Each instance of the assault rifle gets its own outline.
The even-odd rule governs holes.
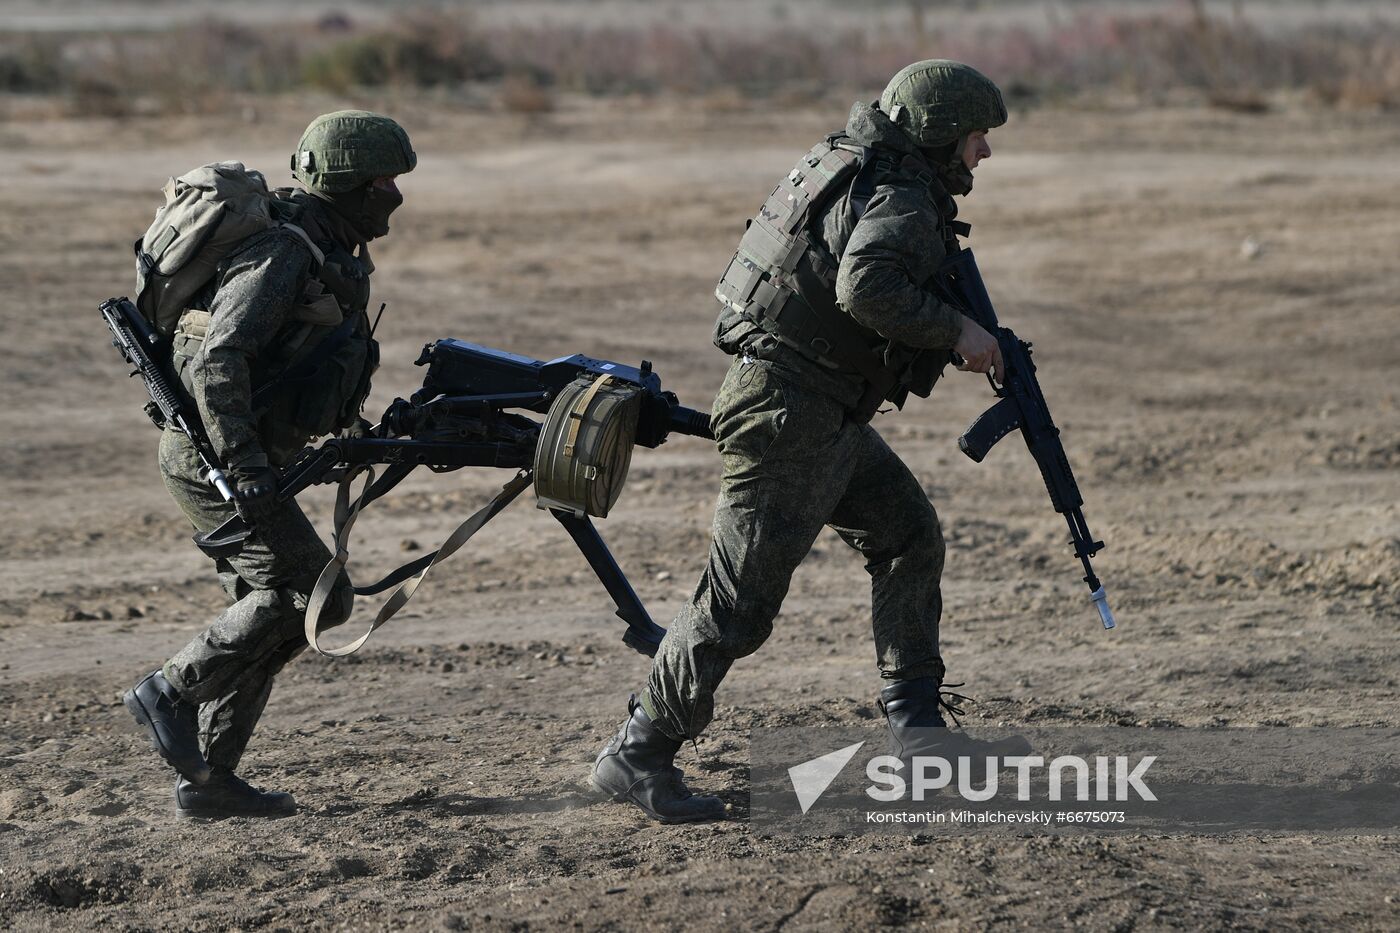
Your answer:
[[[233,490],[205,435],[197,413],[178,390],[177,384],[165,363],[169,350],[167,342],[158,334],[130,300],[124,297],[110,299],[102,303],[99,310],[113,336],[113,344],[134,369],[130,375],[139,375],[145,383],[150,399],[144,408],[154,424],[161,429],[171,424],[185,434],[200,457],[206,481],[216,487],[225,500],[233,500]]]
[[[712,438],[707,413],[680,406],[674,393],[665,392],[647,360],[636,368],[579,354],[546,362],[457,340],[441,340],[426,346],[416,364],[428,367],[423,386],[408,399],[395,399],[366,437],[332,437],[302,451],[279,475],[278,499],[289,500],[312,485],[339,482],[369,465],[383,465],[385,471],[364,488],[354,512],[384,495],[419,466],[443,473],[470,466],[516,469],[518,476],[476,517],[475,531],[529,486],[542,425],[516,410],[545,414],[561,391],[580,377],[607,378],[638,390],[640,401],[635,443],[656,448],[672,433]],[[228,499],[232,494],[198,422],[164,365],[146,347],[160,349],[161,343],[128,299],[113,299],[101,305],[103,316],[113,330],[116,345],[144,378],[162,421],[153,417],[158,427],[171,422],[186,433],[205,459],[209,478]],[[623,641],[641,653],[653,655],[665,632],[648,613],[586,513],[551,506],[550,513],[566,529],[616,605],[616,614],[628,625]],[[234,557],[257,529],[237,514],[212,531],[194,536],[197,546],[212,558]],[[460,544],[460,540],[402,566],[377,583],[353,588],[358,595],[374,595],[417,576]]]
[[[1082,510],[1083,501],[1037,378],[1031,356],[1032,344],[1018,338],[1011,330],[1000,325],[971,250],[963,249],[951,256],[938,271],[939,285],[951,296],[957,305],[997,340],[1004,364],[1002,385],[987,377],[999,400],[973,422],[959,439],[959,449],[975,462],[981,462],[992,447],[1011,432],[1019,429],[1038,467],[1055,510],[1066,518],[1075,555],[1081,560],[1090,594],[1105,629],[1113,629],[1116,623],[1103,586],[1095,574],[1090,560],[1105,544],[1092,538]]]

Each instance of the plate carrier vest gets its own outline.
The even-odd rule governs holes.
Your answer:
[[[880,176],[905,166],[929,185],[934,177],[924,162],[916,157],[862,147],[838,132],[814,146],[779,183],[747,227],[735,253],[714,291],[717,299],[740,316],[809,359],[825,367],[855,370],[868,384],[855,414],[867,421],[885,399],[901,406],[909,391],[926,397],[938,375],[925,365],[913,365],[916,358],[930,356],[916,351],[879,353],[873,348],[886,340],[875,331],[860,324],[836,305],[835,288],[839,259],[813,240],[809,227],[833,201],[849,189],[853,222],[860,220]],[[967,224],[945,223],[945,237],[956,250],[956,234],[967,235]],[[939,373],[947,356],[936,363]]]

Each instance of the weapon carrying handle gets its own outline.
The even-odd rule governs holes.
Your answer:
[[[318,455],[293,467],[279,476],[277,499],[280,503],[289,500],[308,486],[320,480],[340,460],[337,441],[329,441],[318,451]],[[236,514],[211,531],[194,535],[193,540],[197,547],[211,559],[225,559],[238,555],[254,530],[241,515]],[[207,466],[206,478],[220,493],[227,502],[234,498],[234,489],[228,476],[216,467]]]
[[[648,630],[641,631],[638,623],[624,615],[619,609],[615,614],[621,619],[628,624],[622,640],[629,647],[641,654],[654,658],[666,631],[647,619],[650,624]]]

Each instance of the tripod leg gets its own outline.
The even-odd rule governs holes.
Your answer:
[[[617,616],[627,623],[628,628],[623,638],[624,643],[640,653],[653,657],[666,631],[653,621],[595,527],[587,516],[577,516],[573,513],[550,509],[551,514],[564,526],[615,603]]]

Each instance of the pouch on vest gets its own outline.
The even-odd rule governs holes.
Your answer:
[[[534,479],[539,508],[554,508],[604,518],[620,496],[629,466],[642,402],[640,389],[618,383],[607,375],[596,379],[580,378],[566,386],[556,398],[541,429],[534,462]]]
[[[164,186],[165,204],[157,210],[153,224],[134,245],[137,261],[136,306],[161,336],[170,337],[194,295],[213,278],[221,262],[252,235],[279,224],[271,205],[271,196],[263,175],[235,161],[207,164],[171,180]],[[307,241],[319,263],[324,256],[299,226],[283,224]]]
[[[192,308],[179,318],[171,339],[171,363],[178,378],[187,392],[193,392],[193,387],[190,382],[189,365],[199,352],[212,320],[212,315],[207,311]]]
[[[282,332],[288,352],[277,365],[277,372],[252,394],[254,411],[265,412],[307,437],[317,437],[332,433],[353,423],[370,389],[370,380],[379,363],[378,343],[369,334],[368,320],[363,312],[355,311],[334,320],[315,319],[315,305],[303,305],[293,313],[291,325]]]

